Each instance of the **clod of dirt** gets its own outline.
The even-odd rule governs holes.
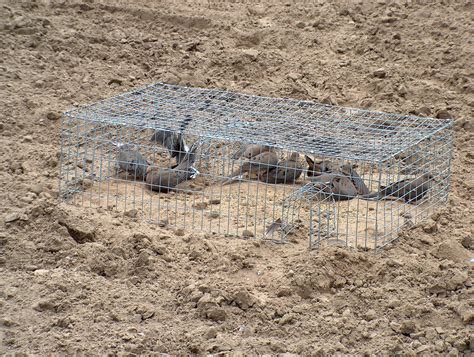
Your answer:
[[[451,113],[446,110],[438,110],[436,114],[436,118],[441,119],[452,119],[453,117]]]
[[[463,245],[456,241],[452,240],[446,241],[441,243],[430,252],[435,256],[440,259],[447,259],[451,260],[455,262],[463,262],[471,256],[470,252],[463,247]]]
[[[198,202],[193,205],[193,208],[200,210],[202,210],[206,208],[208,204],[206,203],[208,202]]]
[[[426,233],[430,234],[435,233],[438,231],[438,227],[437,222],[432,219],[428,219],[423,225],[423,231]]]
[[[400,326],[399,328],[399,332],[405,335],[409,335],[415,333],[417,329],[417,327],[414,321],[403,321]]]
[[[136,209],[129,209],[131,210],[127,210],[124,214],[126,216],[130,218],[136,218],[138,215],[138,210]]]
[[[256,303],[256,300],[248,291],[244,290],[240,290],[242,291],[238,291],[232,298],[231,301],[235,303],[238,307],[245,311],[249,309],[251,307]]]
[[[57,222],[66,228],[69,234],[77,243],[82,244],[88,242],[94,242],[96,239],[95,228],[85,221],[79,220],[77,222],[73,222],[72,219],[61,219]]]
[[[220,216],[219,212],[213,211],[212,210],[209,214],[209,217],[212,218],[218,218]]]
[[[6,215],[4,219],[5,223],[10,223],[20,219],[20,214],[18,213],[13,213]]]
[[[54,303],[46,299],[42,299],[34,303],[32,307],[34,310],[42,312],[45,311],[53,311],[58,307]]]
[[[55,112],[48,112],[46,116],[48,120],[54,121],[59,120],[61,116],[59,113]]]
[[[385,78],[387,74],[385,69],[384,68],[380,68],[378,69],[373,72],[373,76],[377,78]]]
[[[244,230],[243,232],[242,230],[242,237],[247,238],[249,238],[254,237],[254,233],[252,231],[248,230]]]

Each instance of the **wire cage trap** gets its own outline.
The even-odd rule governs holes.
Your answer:
[[[147,221],[192,231],[200,230],[235,236],[263,238],[285,243],[290,235],[309,238],[310,248],[335,240],[347,246],[379,249],[395,239],[400,229],[421,219],[447,199],[450,185],[450,166],[452,151],[452,121],[382,113],[320,104],[308,101],[264,97],[213,89],[192,88],[158,83],[63,113],[61,136],[60,195],[66,201],[80,206],[101,207],[127,212],[131,210]]]

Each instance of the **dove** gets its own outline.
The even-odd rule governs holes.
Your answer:
[[[357,189],[349,178],[344,175],[340,173],[332,173],[328,174],[323,174],[319,180],[312,180],[315,187],[320,190],[317,192],[317,196],[321,201],[327,198],[331,198],[335,201],[344,201],[354,199],[357,195]]]
[[[241,157],[246,157],[244,158],[250,159],[264,152],[271,151],[272,151],[272,147],[265,145],[251,144],[243,147],[233,155],[232,159],[237,159]]]
[[[358,174],[355,170],[355,169],[354,165],[349,164],[345,164],[340,167],[341,172],[347,176],[352,182],[356,188],[359,195],[366,195],[370,193],[370,191],[366,185],[364,181]]]
[[[303,167],[299,161],[299,153],[292,153],[288,160],[282,161],[277,164],[277,167],[272,169],[268,171],[264,171],[259,177],[260,180],[267,183],[276,184],[288,184],[293,183],[300,177],[303,172]]]
[[[176,159],[176,166],[183,160],[185,156],[189,149],[184,140],[183,136],[180,134],[176,134],[172,132],[164,130],[156,130],[152,137],[151,137],[150,141],[160,145],[167,149],[171,157]]]
[[[380,200],[391,196],[393,197],[402,198],[408,203],[416,203],[424,197],[431,187],[432,184],[433,174],[427,173],[419,177],[410,179],[405,179],[391,184],[385,187],[381,185],[381,189],[378,192],[372,193],[362,196],[362,198]]]
[[[150,189],[157,192],[166,193],[173,190],[179,184],[195,177],[199,173],[193,166],[195,159],[195,152],[197,148],[196,143],[193,146],[180,163],[176,166],[172,168],[148,168],[146,178],[146,182]]]
[[[305,155],[306,162],[308,163],[307,175],[308,177],[317,176],[325,172],[328,172],[335,171],[338,169],[336,165],[331,162],[326,160],[321,160],[323,161],[316,162],[309,157]]]
[[[231,178],[225,184],[229,184],[237,180],[241,180],[243,176],[246,172],[250,175],[256,175],[258,176],[267,172],[273,168],[275,168],[278,163],[278,157],[276,153],[272,151],[266,151],[262,153],[255,156],[248,161],[243,163],[239,169],[235,171],[231,174]]]
[[[123,171],[127,172],[133,176],[137,180],[141,180],[145,178],[147,169],[149,167],[149,163],[145,157],[141,153],[135,149],[135,146],[128,144],[115,144],[118,148],[117,165],[117,169]]]

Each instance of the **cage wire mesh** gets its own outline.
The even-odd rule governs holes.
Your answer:
[[[310,248],[335,243],[346,246],[379,249],[395,239],[399,230],[420,220],[448,198],[452,147],[452,121],[391,114],[325,105],[307,101],[264,97],[213,89],[192,88],[159,83],[63,113],[61,138],[60,193],[62,198],[77,205],[108,208],[126,212],[131,210],[148,221],[178,228],[215,232],[232,236],[257,237],[286,243],[290,235],[308,237]]]

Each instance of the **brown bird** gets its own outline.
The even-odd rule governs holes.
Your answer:
[[[305,158],[308,165],[307,173],[308,177],[317,176],[325,172],[337,171],[338,169],[337,165],[327,160],[322,160],[318,162],[316,162],[309,157],[305,155]]]
[[[118,171],[124,171],[132,175],[135,180],[141,180],[145,178],[147,170],[149,166],[149,162],[133,145],[127,144],[114,144],[118,147],[118,151],[117,162],[116,167]]]
[[[192,165],[195,163],[195,152],[198,146],[195,144],[178,165],[173,168],[151,168],[147,169],[146,182],[150,189],[157,192],[166,193],[173,190],[177,185],[190,179],[199,173]]]
[[[377,192],[362,196],[362,198],[380,200],[391,196],[392,197],[403,198],[408,203],[415,203],[421,200],[431,188],[432,184],[433,174],[427,173],[417,178],[406,179],[396,182],[385,187],[381,185],[381,189]]]
[[[240,150],[235,153],[232,158],[237,159],[241,157],[246,157],[244,158],[250,159],[264,152],[271,151],[272,151],[272,147],[265,145],[251,144],[249,145],[243,146]]]
[[[319,180],[313,180],[315,188],[319,190],[317,194],[318,199],[323,200],[331,197],[335,201],[340,201],[351,200],[357,196],[357,189],[349,178],[342,174],[329,173],[331,174],[324,174],[320,176],[322,178]]]
[[[299,153],[292,153],[288,160],[282,161],[277,164],[277,167],[272,169],[268,171],[264,171],[259,177],[260,180],[267,183],[278,184],[288,184],[293,183],[300,177],[303,172],[303,167],[299,161]]]
[[[341,166],[341,172],[347,176],[352,182],[356,188],[359,195],[366,195],[370,193],[370,191],[366,185],[364,181],[358,174],[355,169],[355,166],[350,164],[346,164]]]
[[[231,174],[231,178],[223,184],[229,184],[235,181],[241,180],[244,174],[246,173],[250,175],[261,175],[276,167],[278,163],[278,157],[276,153],[272,151],[266,151],[250,159],[250,161],[243,163],[239,169],[235,171]]]
[[[170,131],[162,130],[156,130],[152,137],[151,137],[150,141],[162,146],[167,149],[171,157],[176,159],[176,166],[183,160],[189,150],[188,146],[186,144],[182,135]]]

